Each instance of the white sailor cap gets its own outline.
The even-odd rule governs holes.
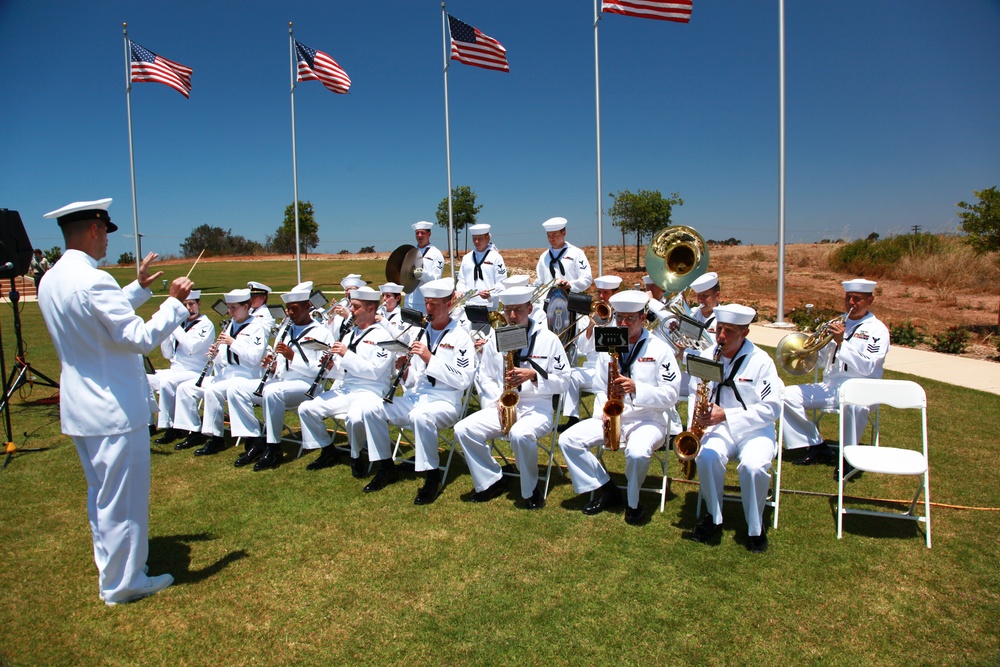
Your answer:
[[[743,326],[749,325],[754,319],[756,312],[753,308],[737,304],[727,304],[729,305],[716,306],[713,311],[716,317],[716,321],[721,324],[731,324]]]
[[[284,303],[290,303],[308,301],[313,288],[313,281],[305,281],[295,286],[288,292],[281,295],[281,298]]]
[[[691,289],[696,293],[701,293],[717,286],[719,282],[717,273],[713,272],[708,272],[694,280],[691,284]]]
[[[518,305],[528,303],[533,292],[532,288],[525,286],[518,286],[509,288],[500,293],[499,298],[500,302],[504,305]]]
[[[366,301],[378,302],[381,298],[381,292],[374,289],[366,285],[351,290],[350,297],[352,300],[356,299]]]
[[[627,313],[633,313],[642,311],[649,300],[648,293],[636,290],[627,290],[610,296],[609,303],[616,312]]]
[[[643,278],[643,283],[648,287],[654,284],[654,282],[652,278],[648,275],[644,275]]]
[[[226,304],[233,304],[247,302],[250,300],[250,289],[246,288],[239,289],[235,289],[225,294],[224,296]]]
[[[431,222],[425,221],[420,221],[411,225],[411,227],[414,231],[423,230],[431,230],[433,226]]]
[[[191,290],[188,296],[187,300],[199,300],[201,296],[201,290]]]
[[[59,227],[69,223],[82,220],[103,220],[106,224],[106,229],[109,234],[119,229],[111,220],[107,210],[113,200],[109,198],[96,200],[71,203],[59,209],[44,214],[44,218],[56,218]]]
[[[365,285],[365,282],[361,278],[360,274],[348,274],[340,283],[341,286],[346,289],[350,287],[358,288]]]
[[[469,227],[469,231],[473,236],[478,235],[482,235],[489,234],[491,229],[491,225],[487,224],[476,224]]]
[[[847,293],[853,292],[862,293],[873,293],[875,287],[877,283],[871,280],[859,278],[842,282],[846,294]]]
[[[600,276],[594,279],[594,284],[597,289],[614,290],[618,289],[622,282],[622,277],[611,275],[603,275],[605,276]]]
[[[262,283],[253,281],[248,281],[247,285],[253,295],[254,293],[258,294],[262,293],[266,294],[270,294],[272,290],[270,287]]]
[[[403,290],[403,286],[399,284],[392,282],[388,282],[379,286],[380,292],[384,294],[400,294]]]
[[[568,223],[568,219],[561,217],[553,217],[542,223],[542,225],[546,232],[552,232],[565,229]]]
[[[659,300],[654,299],[650,299],[648,303],[649,310],[655,313],[660,313],[666,310],[667,306]]]
[[[523,274],[511,275],[501,281],[504,287],[507,288],[519,287],[528,285],[529,277]]]
[[[424,283],[421,287],[421,292],[424,297],[435,298],[446,298],[452,296],[454,292],[454,284],[452,278],[442,278]]]

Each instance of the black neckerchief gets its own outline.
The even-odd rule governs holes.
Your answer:
[[[648,341],[648,332],[643,331],[636,343],[631,346],[631,350],[624,359],[620,357],[620,373],[625,376],[631,378],[631,369],[634,362],[638,357],[641,350],[645,348],[645,341]]]
[[[430,351],[433,356],[448,332],[452,328],[456,321],[450,319],[448,325],[441,332],[436,341]],[[433,325],[428,324],[426,328],[421,333],[426,336],[428,344],[431,344],[430,330]],[[427,378],[431,386],[436,386],[436,378],[428,375]]]
[[[492,245],[491,243],[483,253],[482,260],[477,262],[476,257],[477,251],[474,250],[472,256],[474,267],[474,271],[473,280],[485,280],[481,266],[489,255]]]
[[[723,382],[716,385],[714,393],[713,402],[721,407],[720,400],[721,387],[729,387],[733,392],[735,397],[745,411],[747,408],[745,403],[736,387],[734,380],[748,354],[748,353],[737,356],[731,366],[729,375]]]
[[[843,342],[851,339],[859,328],[863,325],[870,313],[866,313],[852,330],[843,339]],[[835,362],[841,346],[837,345],[830,362]],[[843,370],[848,372],[848,365],[845,361]]]
[[[184,322],[181,326],[185,333],[189,332],[192,327],[203,317],[199,314],[194,320],[188,320]],[[174,352],[178,349],[180,342],[179,340],[175,338],[174,347]]]
[[[282,335],[282,340],[288,339],[288,347],[298,350],[307,365],[309,362],[309,358],[300,342],[307,332],[318,325],[314,322],[309,322],[297,336],[293,337],[292,325],[288,325]],[[285,359],[286,371],[290,366],[291,360]],[[282,341],[276,340],[275,346]]]
[[[424,257],[431,246],[429,245],[428,245],[420,249],[421,253],[421,256]]]
[[[557,255],[553,255],[551,247],[548,252],[549,256],[549,267],[552,278],[556,277],[555,269],[557,265],[562,276],[566,276],[566,272],[562,263],[561,259],[567,251],[569,247],[568,245],[564,245]]]
[[[547,372],[534,361],[531,357],[539,331],[535,330],[530,334],[529,344],[524,354],[520,354],[521,350],[515,356],[515,363],[520,367],[525,361],[533,368],[540,377],[547,380],[548,376]]]
[[[351,339],[347,346],[351,352],[357,352],[357,347],[365,337],[375,326],[371,325],[363,331],[358,337],[357,333],[358,329],[357,326],[351,335]]]
[[[235,320],[232,321],[229,328],[230,337],[236,338],[239,334],[254,318],[251,316],[241,324],[237,324]],[[238,354],[232,352],[232,346],[227,344],[227,360],[229,364],[239,365],[240,362]]]

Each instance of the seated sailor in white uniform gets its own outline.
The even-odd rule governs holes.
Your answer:
[[[353,317],[349,311],[350,294],[352,290],[362,287],[366,284],[361,278],[360,274],[349,274],[340,283],[346,295],[333,305],[328,314],[326,325],[333,335],[335,341],[341,340],[350,333],[354,326]]]
[[[402,307],[401,308],[403,286],[392,282],[388,282],[379,286],[379,291],[381,295],[381,304],[378,308],[376,318],[381,325],[386,328],[392,337],[397,337],[406,326],[401,317]]]
[[[496,335],[484,348],[479,374],[482,380],[480,399],[483,409],[459,422],[455,427],[455,434],[464,451],[474,485],[472,502],[484,502],[502,494],[506,488],[500,466],[491,454],[489,441],[503,434],[501,397],[506,394],[508,399],[517,398],[517,405],[509,409],[517,416],[513,424],[508,426],[510,442],[520,475],[520,495],[525,509],[541,509],[545,504],[543,490],[538,487],[538,438],[551,431],[553,418],[553,396],[563,393],[567,384],[569,369],[564,350],[557,336],[532,320],[530,297],[533,291],[531,287],[514,287],[501,292],[500,298],[508,325],[529,325],[527,347],[511,353],[512,363],[508,366],[502,353],[497,350]]]
[[[318,470],[335,465],[339,457],[325,420],[336,415],[343,415],[351,451],[352,474],[357,478],[364,477],[368,466],[360,455],[365,442],[365,428],[362,419],[362,408],[366,401],[381,402],[390,385],[393,354],[380,344],[394,339],[388,330],[376,321],[376,312],[380,293],[366,286],[352,290],[349,307],[355,323],[351,333],[333,345],[326,360],[326,376],[335,380],[333,387],[302,403],[298,410],[302,431],[303,447],[308,450],[321,449],[320,455],[307,466],[307,470]]]
[[[150,390],[158,392],[158,428],[166,429],[161,437],[156,440],[156,444],[171,444],[185,435],[173,427],[174,411],[177,387],[185,381],[197,379],[205,364],[206,354],[215,340],[215,327],[208,317],[200,313],[200,290],[192,290],[184,303],[189,315],[185,322],[172,332],[168,338],[161,343],[160,347],[163,357],[170,361],[170,368],[157,370],[155,374],[148,376]]]
[[[363,491],[374,492],[397,480],[398,474],[393,463],[389,424],[412,427],[415,449],[415,470],[426,474],[425,482],[416,495],[414,504],[421,505],[433,503],[441,489],[442,476],[439,467],[438,429],[452,426],[461,416],[463,394],[472,381],[475,368],[473,343],[467,331],[451,318],[453,299],[452,279],[448,278],[426,283],[422,286],[429,324],[415,339],[411,346],[409,357],[400,360],[400,364],[410,363],[403,371],[404,394],[393,398],[391,403],[378,399],[365,401],[363,416],[371,460],[380,462],[379,470]]]
[[[747,550],[758,553],[767,550],[767,538],[763,530],[763,514],[771,478],[770,469],[776,452],[774,424],[780,413],[782,384],[771,356],[746,339],[756,310],[737,304],[715,307],[717,345],[702,352],[702,356],[723,362],[723,382],[708,384],[709,397],[703,410],[694,407],[695,418],[705,429],[701,439],[701,448],[695,459],[701,488],[700,497],[706,504],[706,514],[687,538],[697,542],[714,542],[721,533],[723,517],[722,509],[726,466],[731,459],[737,459],[743,510],[748,528]],[[694,397],[698,392],[692,387],[690,394]]]
[[[679,390],[680,373],[673,355],[666,344],[649,334],[643,326],[648,294],[631,289],[611,296],[609,302],[615,312],[616,324],[628,328],[628,348],[619,352],[617,360],[618,374],[611,373],[612,358],[610,352],[600,352],[594,383],[595,396],[594,417],[581,421],[564,432],[559,441],[576,494],[596,492],[595,498],[584,506],[583,514],[593,515],[617,506],[621,500],[620,491],[591,449],[613,444],[606,442],[605,432],[624,443],[627,502],[625,521],[631,525],[642,524],[644,511],[639,498],[639,491],[646,477],[653,451],[665,445],[668,414],[673,413]],[[604,407],[611,401],[620,401],[620,427],[615,432]]]
[[[273,351],[269,349],[263,361],[266,381],[251,379],[234,380],[227,391],[232,436],[247,439],[245,452],[234,462],[235,467],[242,467],[254,462],[254,471],[277,468],[282,460],[281,441],[286,409],[297,407],[306,398],[306,394],[320,370],[321,351],[314,344],[330,346],[333,337],[327,329],[312,319],[309,298],[314,284],[310,281],[297,284],[290,292],[281,295],[286,314],[275,336]],[[254,412],[254,405],[263,405],[265,435],[261,438],[261,425]]]
[[[204,374],[201,378],[187,381],[179,385],[175,405],[174,428],[190,432],[184,440],[176,445],[174,449],[185,449],[206,443],[194,453],[199,456],[215,454],[224,449],[223,428],[227,391],[231,383],[239,379],[260,379],[262,372],[261,363],[266,350],[270,331],[250,314],[250,289],[237,289],[225,294],[227,309],[232,319],[209,350],[210,368],[215,371],[213,375]],[[198,401],[203,399],[203,418],[198,415]]]

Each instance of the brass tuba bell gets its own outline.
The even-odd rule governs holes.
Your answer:
[[[706,272],[709,262],[709,250],[703,238],[694,228],[681,225],[675,225],[664,228],[655,234],[648,245],[645,258],[647,271],[651,279],[667,293],[678,293],[688,288],[695,280]]]

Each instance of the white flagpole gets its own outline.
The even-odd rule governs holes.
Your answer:
[[[297,282],[302,283],[300,248],[299,241],[299,222],[297,176],[296,138],[295,119],[295,106],[294,97],[296,85],[296,77],[297,73],[295,48],[292,27],[292,22],[289,23],[290,57],[290,87],[291,109],[292,151],[293,186],[293,206],[295,230],[295,239]]]
[[[132,202],[133,221],[135,244],[136,275],[138,280],[140,273],[140,263],[142,259],[140,255],[140,236],[138,230],[134,161],[131,108],[130,100],[131,82],[131,65],[130,42],[127,35],[127,23],[123,23],[123,32],[126,75],[126,92],[130,167]]]
[[[447,41],[448,29],[448,19],[444,1],[442,2],[443,38],[444,76],[444,95],[446,142],[447,182],[448,192],[447,196],[448,206],[448,238],[451,275],[455,280],[455,265],[454,258],[452,181],[450,149],[450,133],[448,87],[449,54]]]
[[[785,76],[785,29],[784,0],[779,0],[779,215],[777,273],[777,311],[775,325],[784,325],[784,291],[785,269],[784,265],[785,245]]]
[[[598,5],[599,0],[594,0],[594,41],[595,63],[595,96],[596,118],[596,163],[597,185],[597,234],[598,256],[598,275],[604,275],[603,264],[603,238],[602,221],[603,217],[602,204],[602,186],[600,118],[600,93],[599,70],[598,29],[600,17]]]

